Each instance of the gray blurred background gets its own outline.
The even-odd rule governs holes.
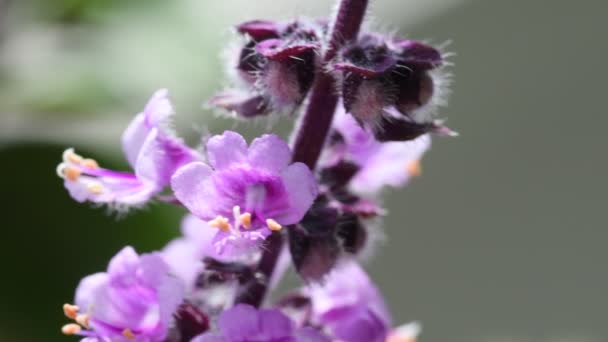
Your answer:
[[[450,106],[441,113],[462,136],[456,139],[438,138],[423,163],[424,175],[402,191],[390,192],[385,202],[391,214],[384,222],[388,238],[368,267],[387,297],[396,323],[417,319],[425,325],[421,341],[472,342],[547,341],[580,342],[608,341],[608,299],[606,199],[608,165],[605,134],[608,121],[605,108],[608,1],[536,0],[374,0],[370,26],[437,43],[452,40],[455,81]],[[325,15],[332,6],[329,0],[122,1],[118,0],[0,0],[0,158],[1,224],[0,341],[75,341],[58,333],[63,322],[61,304],[72,299],[75,286],[82,276],[105,269],[108,259],[127,243],[144,252],[160,247],[177,233],[181,210],[158,204],[118,220],[104,211],[71,201],[54,171],[64,148],[70,146],[110,167],[127,168],[120,153],[119,135],[155,89],[168,86],[176,107],[178,131],[196,144],[197,133],[207,128],[215,133],[233,127],[252,137],[264,131],[264,125],[236,125],[201,108],[201,103],[226,84],[219,55],[230,36],[230,26],[246,19]],[[285,136],[292,124],[284,120],[276,129]]]

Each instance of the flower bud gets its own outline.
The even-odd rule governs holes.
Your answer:
[[[284,112],[293,112],[304,99],[313,82],[317,66],[317,56],[324,29],[322,24],[318,22],[298,21],[283,23],[257,20],[244,23],[237,27],[237,31],[248,39],[238,53],[238,60],[236,64],[236,78],[235,83],[241,84],[241,89],[228,91],[218,95],[210,101],[211,105],[223,108],[235,113],[239,116],[247,118],[262,115],[266,115],[273,111]]]
[[[430,118],[428,113],[434,111],[439,97],[445,90],[441,89],[446,83],[435,70],[443,64],[443,59],[439,51],[429,46],[416,41],[388,39],[377,34],[364,34],[358,41],[344,48],[341,52],[338,59],[333,65],[333,69],[338,72],[341,82],[341,89],[344,107],[360,124],[370,126],[379,141],[400,141],[411,140],[427,132],[442,131],[441,125]]]

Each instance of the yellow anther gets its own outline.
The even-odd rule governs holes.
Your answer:
[[[278,231],[282,229],[282,226],[277,222],[273,219],[267,219],[266,222],[267,225],[270,230],[274,231]]]
[[[99,167],[98,163],[95,160],[91,159],[85,159],[81,161],[83,166],[91,169],[95,169]]]
[[[93,184],[89,184],[87,187],[89,191],[95,194],[101,194],[103,191],[103,186],[99,183],[91,183]]]
[[[68,335],[73,335],[78,333],[83,329],[77,324],[71,323],[63,326],[61,330],[63,334]]]
[[[90,316],[85,314],[78,314],[75,319],[75,321],[83,327],[88,329],[89,328]]]
[[[83,159],[81,156],[76,154],[72,152],[67,154],[67,160],[72,163],[79,164]]]
[[[251,223],[252,217],[251,213],[246,213],[248,212],[244,213],[239,216],[239,220],[243,227],[247,229],[251,228]]]
[[[62,157],[63,161],[78,164],[82,161],[83,158],[79,155],[75,153],[73,148],[69,148],[64,151]]]
[[[63,305],[63,311],[66,317],[70,318],[71,319],[76,319],[77,315],[78,315],[79,307],[75,305],[67,304],[67,303]]]
[[[396,334],[388,336],[386,342],[416,342],[416,338],[415,337],[405,336],[407,337],[402,337]]]
[[[134,334],[131,330],[127,328],[122,331],[122,335],[128,339],[131,340],[135,339],[135,335]]]
[[[229,231],[231,228],[229,221],[226,217],[221,216],[217,216],[216,218],[208,222],[209,226],[225,231]]]
[[[415,177],[420,176],[422,172],[421,164],[419,160],[415,160],[408,163],[406,168],[409,175]]]
[[[64,168],[63,172],[66,178],[71,181],[75,181],[79,178],[81,174],[81,170],[77,168],[73,167],[67,167],[65,168]]]

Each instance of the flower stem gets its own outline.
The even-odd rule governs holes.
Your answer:
[[[328,135],[338,100],[334,78],[326,72],[328,64],[335,58],[340,48],[345,44],[357,38],[368,4],[368,0],[339,0],[339,7],[332,27],[330,40],[319,67],[312,87],[308,105],[301,119],[301,123],[297,129],[293,155],[293,162],[304,162],[310,169],[314,170]],[[268,284],[279,258],[284,240],[284,234],[273,233],[269,240],[257,270],[265,280],[256,283],[248,289],[244,295],[237,298],[237,302],[249,304],[258,307],[262,304],[268,288]]]
[[[338,100],[334,77],[325,71],[327,66],[336,56],[338,51],[344,44],[356,39],[366,11],[368,0],[341,0],[331,33],[330,41],[313,84],[308,105],[303,115],[295,140],[293,161],[305,163],[310,169],[314,170],[329,131]]]

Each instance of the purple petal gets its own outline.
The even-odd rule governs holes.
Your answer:
[[[103,272],[99,272],[88,276],[82,279],[79,284],[76,290],[75,300],[75,304],[84,312],[88,312],[92,305],[96,292],[102,287],[106,285],[109,279],[108,274]]]
[[[182,302],[185,294],[185,285],[182,280],[165,274],[160,285],[157,285],[157,291],[160,315],[159,319],[163,329],[168,329],[173,314]]]
[[[108,267],[108,273],[110,277],[114,279],[122,277],[129,277],[134,274],[136,270],[139,266],[139,257],[135,250],[130,246],[126,246],[113,257],[110,261]]]
[[[143,112],[136,116],[129,125],[123,134],[122,139],[123,151],[130,165],[134,168],[136,163],[137,158],[140,149],[143,144],[150,129],[156,127],[173,114],[173,109],[168,97],[168,92],[165,88],[156,91],[146,105]]]
[[[218,325],[220,330],[228,341],[247,341],[248,339],[255,338],[260,332],[258,321],[258,314],[256,309],[252,306],[241,304],[237,304],[236,306],[223,312],[219,318]]]
[[[141,256],[139,262],[140,272],[140,278],[143,285],[150,287],[154,287],[158,284],[162,283],[168,273],[169,269],[167,264],[163,259],[161,253],[153,253],[149,254],[145,254]]]
[[[397,60],[390,56],[386,56],[379,61],[375,61],[373,64],[362,66],[364,65],[356,65],[352,63],[337,63],[333,65],[334,70],[346,71],[354,73],[360,76],[367,77],[374,77],[379,76],[387,71],[396,65]]]
[[[295,57],[307,51],[315,50],[319,46],[316,44],[307,43],[286,45],[279,39],[268,39],[257,44],[255,48],[258,53],[271,60],[278,61],[283,61],[287,60],[292,57]]]
[[[238,133],[230,131],[225,131],[224,134],[213,136],[207,143],[207,151],[208,159],[212,167],[217,170],[227,168],[235,163],[239,163],[246,159],[247,153],[247,144],[244,138]]]
[[[221,334],[217,333],[206,333],[201,335],[197,336],[190,341],[191,342],[233,342],[231,341],[227,341]]]
[[[201,162],[193,162],[182,167],[176,171],[171,180],[171,186],[177,199],[191,212],[198,217],[207,220],[213,219],[216,215],[211,208],[212,204],[207,200],[214,198],[215,193],[215,189],[211,182],[211,177],[213,170],[207,165]],[[216,151],[222,148],[217,146]]]
[[[431,140],[429,135],[425,134],[411,141],[399,142],[391,142],[383,143],[374,154],[361,165],[361,169],[350,182],[350,186],[352,190],[358,193],[373,193],[377,192],[387,185],[395,187],[402,186],[406,184],[412,175],[408,170],[409,165],[416,162],[421,159],[430,146]]]
[[[286,316],[278,310],[268,309],[264,310],[260,310],[258,314],[259,316],[259,328],[263,334],[263,337],[270,341],[288,337],[292,334],[294,327],[293,322]]]
[[[268,104],[264,97],[257,95],[252,95],[248,93],[240,91],[231,90],[218,94],[208,101],[211,106],[219,107],[234,112],[241,117],[248,118],[268,114]]]
[[[278,223],[285,225],[293,224],[299,222],[307,211],[311,206],[318,193],[317,183],[310,169],[305,164],[297,162],[288,166],[281,174],[289,199],[290,210],[279,216],[274,218]]]
[[[122,135],[122,144],[123,152],[129,164],[133,168],[135,168],[136,163],[141,147],[146,139],[150,130],[145,123],[145,117],[143,113],[140,113],[133,119]]]
[[[425,69],[431,69],[441,65],[443,61],[440,52],[434,48],[430,46],[417,41],[409,40],[398,42],[397,46],[401,49],[400,54],[400,61],[407,65],[413,65]]]
[[[258,41],[271,38],[278,37],[279,33],[282,29],[283,25],[272,21],[262,20],[251,20],[253,21],[248,21],[237,26],[237,31],[242,34],[246,34],[255,40]]]
[[[291,160],[291,151],[288,145],[279,136],[272,134],[266,134],[259,138],[254,139],[249,148],[248,153],[248,160],[251,165],[257,168],[263,168],[271,172],[279,172],[286,168]]]
[[[162,251],[163,258],[170,268],[170,273],[181,279],[184,283],[187,290],[191,290],[194,286],[198,274],[202,269],[202,262],[203,256],[198,245],[193,241],[186,238],[180,238],[172,241],[167,244]]]
[[[331,342],[331,340],[320,332],[313,328],[309,327],[305,327],[297,330],[295,336],[297,342]]]

